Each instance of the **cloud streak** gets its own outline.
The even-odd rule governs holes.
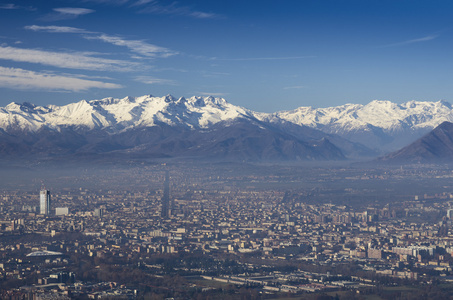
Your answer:
[[[178,52],[162,47],[151,44],[146,42],[142,40],[130,40],[123,38],[119,36],[113,36],[98,32],[93,32],[78,28],[71,27],[49,26],[41,26],[34,25],[30,26],[26,26],[25,29],[26,29],[38,32],[38,31],[52,33],[70,33],[81,34],[84,39],[91,40],[97,40],[108,43],[118,46],[127,48],[133,52],[149,58],[158,57],[167,57],[172,56],[178,54]]]
[[[24,90],[42,90],[40,89],[55,91],[78,92],[85,91],[93,88],[114,89],[122,88],[122,86],[118,84],[108,83],[99,81],[87,80],[74,77],[64,76],[47,73],[42,73],[16,68],[10,68],[0,67],[0,87]]]
[[[137,13],[146,14],[167,15],[180,16],[184,16],[193,18],[198,19],[205,19],[224,18],[221,15],[209,12],[205,12],[196,10],[189,6],[180,5],[181,2],[175,1],[170,4],[166,5],[162,4],[162,1],[154,0],[85,0],[82,2],[90,2],[104,5],[121,6],[127,4],[129,8],[136,9]]]
[[[48,14],[41,18],[41,20],[46,21],[51,21],[70,20],[75,19],[79,17],[79,16],[86,15],[92,13],[96,12],[95,11],[91,9],[81,8],[63,7],[65,8],[54,8],[52,13]]]
[[[414,39],[413,39],[400,42],[392,44],[390,44],[382,46],[383,47],[389,47],[402,46],[417,43],[425,42],[430,41],[435,39],[440,36],[438,35],[431,35],[420,38]]]
[[[282,88],[285,90],[294,89],[304,89],[308,87],[300,85],[299,85],[297,86],[290,86]]]
[[[20,7],[12,3],[7,3],[9,4],[4,4],[0,5],[0,9],[6,9],[10,10],[15,9],[20,9]]]
[[[0,4],[0,9],[13,10],[15,10],[22,9],[31,11],[36,10],[34,7],[27,7],[19,6],[15,4],[11,3],[6,3],[8,4]]]
[[[51,33],[69,33],[88,34],[93,32],[91,32],[83,29],[71,27],[61,26],[44,26],[33,25],[29,26],[24,26],[25,29],[37,32],[39,31]]]
[[[176,85],[176,82],[172,80],[164,79],[157,78],[149,76],[139,76],[135,78],[135,81],[147,84],[154,85],[152,84],[169,85]]]
[[[95,12],[95,11],[91,9],[81,8],[76,8],[66,7],[64,8],[54,8],[53,10],[61,14],[77,16],[93,13]]]
[[[140,64],[127,61],[106,59],[95,57],[82,53],[63,53],[46,51],[29,49],[24,49],[12,47],[0,47],[0,59],[9,60],[19,62],[36,63],[61,68],[103,71],[117,71],[126,72],[141,68]]]
[[[82,2],[88,2],[100,4],[107,5],[120,6],[125,4],[129,2],[129,0],[82,0]]]
[[[179,6],[178,2],[174,2],[169,5],[161,5],[158,1],[154,0],[140,0],[131,5],[133,7],[143,7],[137,12],[141,13],[158,14],[167,15],[186,16],[199,19],[208,19],[219,18],[220,16],[216,14],[212,13],[203,12],[194,10],[188,6]]]
[[[228,93],[218,93],[202,92],[197,92],[197,94],[199,94],[203,96],[208,96],[219,97],[223,97],[228,95]]]
[[[105,34],[99,34],[101,35],[89,36],[85,36],[84,39],[94,40],[98,40],[118,46],[125,47],[134,52],[141,55],[148,57],[167,57],[178,54],[176,52],[166,48],[147,43],[143,41],[139,40],[130,40],[124,39],[118,36],[112,36]]]
[[[312,58],[316,58],[316,56],[290,56],[288,57],[265,57],[245,58],[211,58],[211,60],[228,61],[257,61],[276,60],[292,60],[301,59]]]

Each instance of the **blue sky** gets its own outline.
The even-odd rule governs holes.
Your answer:
[[[237,1],[190,0],[182,1],[150,0],[62,0],[28,1],[0,0],[0,107],[12,102],[30,102],[40,105],[54,104],[62,105],[84,99],[89,100],[110,97],[141,96],[147,94],[162,96],[170,94],[176,97],[185,97],[210,95],[223,97],[230,103],[258,111],[268,112],[293,109],[300,106],[326,107],[352,103],[367,103],[375,99],[393,101],[399,103],[411,100],[430,101],[446,100],[453,102],[453,1],[381,0],[335,0]]]

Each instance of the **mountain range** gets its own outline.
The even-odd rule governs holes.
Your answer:
[[[403,147],[420,138],[445,121],[453,121],[453,109],[447,101],[425,102],[412,101],[401,104],[375,100],[366,105],[350,104],[327,108],[300,107],[294,110],[271,113],[261,113],[231,104],[221,98],[207,97],[175,98],[171,96],[157,97],[148,95],[140,97],[127,97],[122,99],[108,98],[100,100],[82,101],[62,106],[37,106],[30,103],[12,103],[0,109],[0,152],[3,157],[29,157],[33,158],[56,157],[87,157],[91,155],[160,158],[195,158],[256,161],[295,160],[344,160],[350,158],[376,157]]]
[[[379,158],[378,161],[391,163],[395,162],[402,163],[400,162],[415,163],[443,163],[450,162],[453,158],[453,123],[449,122],[444,122],[433,130],[421,138],[401,149]]]

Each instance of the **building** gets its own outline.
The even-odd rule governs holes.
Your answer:
[[[161,209],[161,217],[163,218],[167,218],[171,216],[171,210],[170,191],[169,173],[167,170],[165,174],[164,187],[163,194],[161,204],[162,204]]]
[[[94,216],[97,217],[102,218],[103,216],[103,209],[101,208],[96,208],[94,211]]]
[[[448,209],[447,212],[447,216],[451,221],[453,218],[453,209]]]
[[[63,215],[69,215],[69,208],[67,207],[59,207],[55,208],[55,214],[56,216]]]
[[[382,259],[383,255],[383,251],[381,249],[369,248],[368,247],[367,254],[368,258],[378,259]]]
[[[46,215],[50,215],[51,213],[51,200],[50,191],[46,190],[41,190],[40,193],[40,214]]]

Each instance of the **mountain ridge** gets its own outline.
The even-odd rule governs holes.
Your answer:
[[[445,121],[430,132],[414,142],[399,150],[378,158],[378,161],[389,163],[397,162],[422,163],[433,162],[450,163],[453,158],[453,123]]]
[[[172,141],[182,149],[174,149],[174,155],[189,154],[189,149],[183,150],[189,144],[200,148],[213,146],[213,144],[200,145],[195,142],[195,135],[206,143],[211,142],[230,147],[234,144],[225,143],[212,136],[208,140],[209,131],[216,126],[217,133],[230,126],[243,131],[248,126],[247,132],[250,136],[243,138],[244,147],[251,147],[248,138],[252,138],[260,129],[263,136],[268,136],[268,144],[261,144],[264,148],[273,146],[273,150],[259,151],[264,158],[266,153],[274,153],[276,158],[298,159],[296,154],[289,145],[305,153],[300,156],[306,159],[317,159],[315,154],[308,148],[323,145],[330,149],[331,153],[323,152],[319,159],[344,159],[344,157],[370,157],[395,150],[401,146],[405,146],[431,130],[443,121],[453,121],[453,108],[447,101],[429,102],[411,101],[400,104],[382,100],[375,100],[367,104],[345,104],[340,106],[324,108],[300,107],[293,110],[270,113],[257,112],[231,104],[222,98],[194,96],[190,98],[176,98],[170,95],[160,97],[146,96],[115,98],[111,97],[98,100],[81,101],[61,106],[54,105],[40,106],[25,102],[21,104],[13,102],[0,109],[0,137],[2,138],[0,151],[15,152],[11,149],[30,149],[39,153],[39,145],[48,145],[49,151],[53,150],[50,136],[59,141],[59,145],[52,145],[64,152],[79,153],[84,149],[95,151],[138,151],[146,144],[153,149],[152,142],[162,143],[171,139],[170,135],[179,136],[179,142]],[[125,137],[128,133],[136,138],[138,144],[124,143],[118,140],[119,135]],[[57,133],[66,134],[73,137],[75,149],[66,148],[64,141],[70,142],[67,138],[61,137]],[[158,134],[158,130],[149,130],[148,135],[141,134],[139,130],[153,127],[159,127],[163,130]],[[318,143],[324,139],[330,143]],[[239,147],[240,141],[236,141],[235,147]],[[284,140],[287,146],[281,147]]]

